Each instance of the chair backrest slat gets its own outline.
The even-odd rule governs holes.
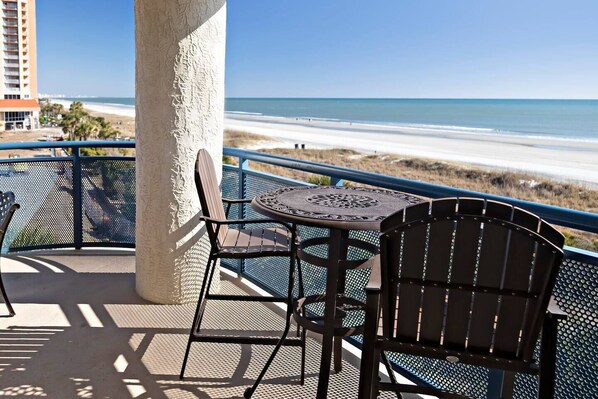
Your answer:
[[[484,223],[480,247],[480,257],[476,281],[476,285],[500,289],[505,261],[505,256],[508,250],[509,230],[494,223]],[[471,326],[468,335],[468,348],[483,353],[490,353],[494,329],[494,324],[499,302],[499,295],[487,293],[476,293],[474,295],[471,318]],[[486,205],[486,216],[506,220],[510,220],[512,216],[512,207],[505,204],[488,201]]]
[[[457,202],[454,198],[432,202],[431,216],[439,220],[430,225],[429,232],[427,258],[425,269],[425,279],[437,282],[448,282],[453,243],[453,234],[455,227],[455,220],[442,220],[455,213]],[[423,295],[421,313],[421,327],[419,340],[428,344],[437,345],[441,342],[444,321],[445,301],[447,290],[439,287],[428,286],[423,289]]]
[[[381,252],[382,258],[384,331],[387,339],[459,350],[482,356],[492,356],[509,359],[530,360],[544,314],[562,257],[562,235],[535,215],[507,204],[479,199],[464,198],[435,200],[409,207],[382,222]]]
[[[211,218],[225,220],[226,218],[213,161],[210,155],[206,149],[200,149],[197,156],[195,170],[195,181],[202,209],[203,215]],[[212,241],[223,242],[228,230],[227,225],[222,225],[218,231],[217,237],[216,232],[213,225],[208,223],[207,226],[208,233]]]
[[[503,279],[502,288],[523,291],[530,291],[531,274],[537,242],[529,239],[529,233],[525,233],[525,230],[510,230],[509,248],[507,258],[507,265],[514,265],[505,269]],[[503,296],[500,303],[500,307],[496,324],[496,333],[494,347],[494,352],[510,354],[518,352],[520,330],[523,326],[524,317],[528,303],[528,298]],[[520,209],[515,209],[513,213],[513,222],[533,232],[538,232],[540,220],[537,216]]]
[[[473,285],[477,270],[478,252],[481,235],[481,223],[477,221],[464,220],[457,222],[453,255],[453,264],[450,281],[456,284]],[[448,296],[447,313],[444,340],[444,345],[450,348],[460,350],[465,348],[470,318],[469,310],[471,309],[473,296],[471,292],[460,290],[451,290]],[[460,198],[458,204],[458,212],[467,215],[483,215],[485,202],[479,199]]]
[[[551,270],[548,266],[561,261],[562,255],[552,247],[548,245],[538,244],[534,264],[534,270],[531,282],[531,292],[537,293],[542,292],[548,287],[552,287],[557,274],[557,270]],[[522,331],[528,333],[522,336],[521,349],[521,356],[525,359],[531,359],[535,348],[535,337],[538,335],[542,325],[543,317],[541,310],[545,308],[550,297],[540,298],[534,299],[530,299],[528,303],[528,314],[524,321]],[[541,231],[550,229],[555,230],[553,227],[542,221]],[[545,303],[540,302],[543,299]]]
[[[427,225],[422,224],[403,233],[402,242],[402,251],[400,265],[400,277],[407,278],[421,279],[423,275],[423,270],[426,251],[427,235]],[[398,316],[396,326],[396,334],[407,340],[415,340],[419,329],[418,325],[421,301],[421,286],[404,284],[400,288],[398,294]],[[427,217],[429,213],[429,203],[423,203],[408,208],[405,213],[405,222],[414,221]]]

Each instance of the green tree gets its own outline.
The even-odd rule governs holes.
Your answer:
[[[99,124],[91,118],[87,118],[87,120],[85,120],[80,123],[75,127],[74,132],[75,137],[79,140],[84,141],[88,140],[91,136],[95,136],[99,132],[100,128]]]
[[[89,114],[85,110],[82,103],[75,101],[71,105],[68,111],[64,113],[62,121],[62,129],[64,133],[68,135],[68,140],[74,140],[78,137],[76,133],[81,133],[82,129],[78,127],[89,119]]]
[[[96,117],[95,120],[99,127],[99,129],[97,133],[98,137],[102,139],[106,139],[113,138],[117,136],[119,132],[117,129],[113,128],[110,122],[103,117]]]
[[[50,122],[51,123],[59,123],[59,116],[62,116],[65,112],[63,105],[55,103],[51,103],[48,99],[40,99],[40,120],[44,123]]]

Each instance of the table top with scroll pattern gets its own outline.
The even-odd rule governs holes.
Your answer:
[[[380,223],[385,217],[410,205],[422,202],[421,198],[401,192],[378,188],[335,186],[294,186],[281,188],[263,193],[255,197],[252,202],[252,207],[258,212],[278,220],[292,223],[322,227],[352,230],[378,230]]]

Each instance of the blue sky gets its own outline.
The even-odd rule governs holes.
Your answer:
[[[593,0],[313,0],[228,0],[226,94],[230,97],[350,97],[441,98],[598,98],[598,1]],[[133,0],[37,0],[39,89],[44,93],[62,93],[70,95],[134,96],[134,27]]]

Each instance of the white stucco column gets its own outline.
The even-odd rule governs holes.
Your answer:
[[[135,0],[136,84],[136,283],[137,291],[143,298],[160,303],[179,303],[195,301],[209,249],[205,228],[197,221],[200,205],[194,183],[194,162],[198,149],[207,148],[216,162],[216,171],[221,171],[224,102],[224,75],[226,16],[226,0]]]

